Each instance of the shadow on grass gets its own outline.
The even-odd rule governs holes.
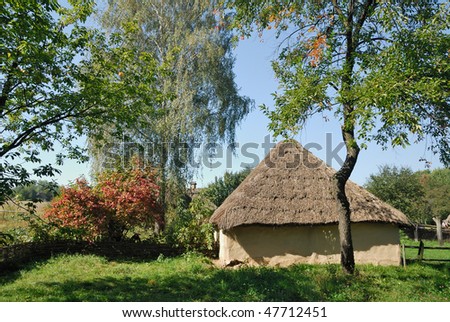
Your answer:
[[[384,301],[388,295],[390,301],[422,300],[421,294],[425,295],[423,300],[442,301],[450,292],[447,281],[450,274],[450,264],[436,264],[412,265],[406,268],[363,266],[358,268],[359,272],[354,276],[348,276],[342,273],[339,265],[298,265],[283,269],[261,267],[257,268],[225,269],[218,269],[205,264],[204,260],[198,259],[188,265],[183,267],[186,262],[180,259],[174,261],[170,259],[166,262],[151,262],[151,269],[143,267],[138,276],[135,272],[122,272],[112,270],[104,276],[94,276],[88,280],[77,280],[69,275],[61,281],[53,280],[51,277],[41,281],[34,279],[29,282],[19,284],[13,289],[15,297],[24,301],[119,301],[128,302],[219,301],[280,301],[284,302],[295,301]],[[14,273],[0,279],[0,285],[10,283],[20,278],[21,273]],[[100,264],[100,270],[109,267],[114,263],[107,262]],[[27,267],[27,271],[42,265],[38,263]]]
[[[122,277],[118,278],[112,277],[103,277],[84,282],[73,280],[58,282],[41,282],[33,287],[16,288],[15,292],[17,296],[31,299],[44,299],[48,301],[130,301],[138,302],[143,301],[155,302],[188,301],[321,301],[321,295],[313,281],[307,278],[300,280],[295,279],[285,270],[272,270],[264,269],[252,269],[230,270],[209,269],[196,277],[175,275],[163,277],[157,280],[141,278]]]

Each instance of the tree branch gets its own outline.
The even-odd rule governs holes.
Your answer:
[[[75,103],[67,112],[60,114],[56,115],[33,126],[26,130],[20,134],[9,144],[4,144],[0,149],[0,157],[2,157],[9,152],[14,149],[20,146],[25,142],[37,134],[36,131],[45,127],[49,125],[55,124],[69,118],[73,117],[77,117],[84,116],[82,117],[91,116],[95,116],[103,114],[106,111],[100,111],[97,113],[86,114],[87,111],[92,108],[93,105],[87,107],[75,113],[71,113],[80,103]]]
[[[372,38],[368,40],[364,40],[357,43],[356,46],[357,47],[362,44],[369,42],[376,41],[380,41],[393,42],[393,40],[389,38],[383,37],[375,37],[373,38]]]
[[[6,80],[2,89],[2,92],[0,98],[0,113],[3,117],[3,111],[5,107],[10,93],[15,85],[12,83],[11,76],[11,72],[9,72],[6,78]],[[15,70],[18,66],[18,62],[14,61],[11,66],[11,70]]]
[[[359,40],[361,28],[362,28],[369,14],[369,12],[375,8],[377,4],[375,0],[366,0],[360,15],[356,23],[354,34],[355,43],[356,47],[358,45],[356,44]]]
[[[348,28],[347,21],[345,16],[342,10],[339,6],[337,2],[337,0],[331,0],[331,1],[336,12],[340,18],[343,22],[345,27]]]

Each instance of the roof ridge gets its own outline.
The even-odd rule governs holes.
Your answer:
[[[302,146],[298,141],[291,140],[279,142],[267,155],[250,173],[244,181],[228,197],[216,210],[210,220],[221,229],[229,229],[236,226],[253,224],[274,225],[283,225],[290,224],[303,225],[336,223],[338,219],[338,212],[340,205],[334,192],[336,188],[332,181],[335,170]],[[352,222],[388,222],[396,224],[406,225],[410,222],[403,213],[382,201],[355,183],[349,180],[346,187],[346,192],[352,207]],[[279,212],[273,209],[284,209]]]

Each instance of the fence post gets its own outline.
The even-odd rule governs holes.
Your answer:
[[[403,267],[406,268],[406,261],[405,250],[405,246],[406,245],[402,244],[402,257]]]
[[[422,240],[420,240],[419,247],[419,249],[417,259],[420,262],[422,262],[424,253],[424,244]]]

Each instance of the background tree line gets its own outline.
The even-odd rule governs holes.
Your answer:
[[[450,214],[450,169],[446,168],[431,170],[413,171],[407,167],[401,167],[385,165],[379,168],[379,172],[370,176],[365,185],[366,189],[384,201],[405,213],[412,222],[424,224],[434,224],[433,218],[446,219]]]

